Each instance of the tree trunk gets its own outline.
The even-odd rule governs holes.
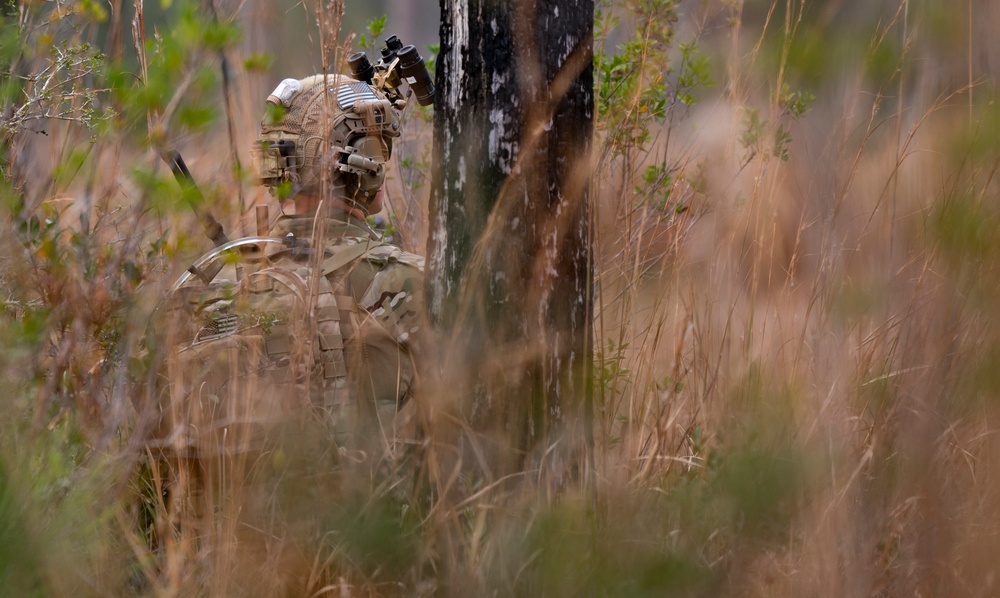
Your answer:
[[[498,443],[520,455],[531,449],[544,449],[561,432],[582,430],[577,423],[588,421],[590,395],[592,280],[588,194],[593,110],[593,0],[518,0],[512,3],[489,0],[441,0],[441,44],[437,67],[434,137],[435,152],[428,247],[428,304],[431,321],[451,339],[450,351],[443,357],[443,374],[453,380],[458,367],[474,378],[464,387],[462,400],[477,426],[502,433]]]

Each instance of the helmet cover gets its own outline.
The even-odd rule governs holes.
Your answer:
[[[365,82],[352,79],[344,75],[317,75],[302,80],[288,79],[281,82],[267,100],[271,106],[261,123],[261,135],[254,148],[254,162],[260,183],[273,189],[290,184],[290,194],[303,193],[320,194],[325,171],[327,188],[345,199],[363,204],[372,199],[384,183],[386,161],[391,157],[392,140],[401,134],[400,114],[396,107],[375,88]]]

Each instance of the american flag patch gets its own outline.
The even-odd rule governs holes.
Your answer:
[[[337,91],[337,102],[342,110],[349,110],[357,101],[374,100],[378,99],[370,87],[367,83],[358,81],[340,85]]]

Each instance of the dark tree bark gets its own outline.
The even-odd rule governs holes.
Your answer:
[[[588,195],[593,109],[593,0],[441,0],[441,45],[437,68],[434,132],[435,156],[428,247],[428,304],[432,323],[452,336],[451,351],[442,359],[446,377],[462,367],[475,378],[464,390],[474,423],[499,430],[517,454],[553,439],[552,432],[567,430],[588,419],[590,388],[592,283]]]

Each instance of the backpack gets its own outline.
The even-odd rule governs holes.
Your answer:
[[[304,415],[327,420],[338,444],[347,443],[350,435],[384,422],[408,397],[414,377],[412,336],[419,326],[423,259],[371,238],[350,237],[324,247],[321,261],[290,238],[252,238],[235,241],[200,258],[175,285],[166,309],[174,326],[172,345],[177,347],[168,366],[169,392],[161,402],[159,430],[155,436],[176,451],[197,450],[199,454],[243,452],[262,445],[264,436],[276,425]],[[270,254],[237,254],[240,248],[264,246]]]

